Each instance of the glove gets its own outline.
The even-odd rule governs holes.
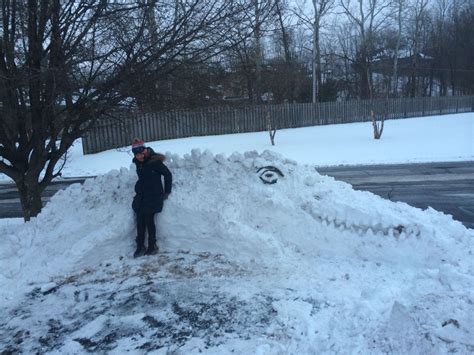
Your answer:
[[[168,199],[169,193],[165,193],[163,198],[164,200]]]

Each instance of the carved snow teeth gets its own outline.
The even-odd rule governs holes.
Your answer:
[[[347,231],[356,232],[360,235],[374,235],[381,234],[384,236],[393,237],[399,239],[403,239],[411,236],[420,237],[420,231],[417,225],[410,225],[406,226],[401,224],[389,226],[384,226],[379,221],[371,224],[358,224],[351,220],[342,220],[339,216],[334,218],[330,216],[327,216],[315,213],[311,205],[305,204],[301,208],[307,212],[316,220],[326,226],[334,228],[340,231]]]

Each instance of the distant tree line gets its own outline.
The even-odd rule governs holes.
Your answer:
[[[276,0],[1,0],[0,8],[0,171],[14,180],[20,194],[25,220],[37,215],[42,208],[41,193],[52,180],[60,175],[70,146],[102,117],[114,117],[117,108],[130,107],[146,110],[162,110],[220,105],[332,101],[359,98],[472,94],[474,90],[474,8],[472,0]]]
[[[269,101],[280,103],[328,101],[361,98],[437,96],[468,94],[474,93],[474,37],[471,32],[474,27],[474,2],[458,0],[309,0],[305,1],[273,0],[248,0],[248,11],[235,26],[230,37],[225,40],[230,45],[220,53],[186,60],[165,73],[154,71],[136,77],[127,94],[134,98],[139,107],[149,110],[200,107],[214,105],[256,104]]]

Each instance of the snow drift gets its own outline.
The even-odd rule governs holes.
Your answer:
[[[274,153],[235,153],[229,157],[193,150],[191,155],[180,156],[167,154],[167,165],[173,173],[173,190],[161,214],[157,216],[158,243],[162,252],[170,257],[197,255],[218,258],[200,277],[204,283],[219,265],[220,258],[233,267],[227,274],[234,282],[217,284],[199,291],[204,299],[216,288],[247,304],[260,297],[271,297],[270,301],[262,301],[270,311],[256,333],[242,335],[245,329],[258,322],[247,313],[239,319],[241,337],[218,333],[221,341],[203,346],[201,333],[192,333],[175,348],[167,342],[166,349],[186,352],[202,350],[219,353],[233,350],[266,353],[337,352],[426,352],[455,350],[468,353],[474,349],[474,323],[473,232],[448,216],[431,209],[423,211],[401,203],[393,203],[370,193],[353,190],[350,185],[318,174],[314,167],[299,165]],[[24,293],[31,294],[38,290],[46,295],[58,285],[58,279],[74,274],[101,272],[104,264],[119,270],[154,264],[151,258],[132,260],[135,232],[134,217],[130,209],[136,175],[132,167],[103,175],[57,193],[36,219],[24,225],[5,225],[0,227],[3,237],[0,247],[1,299],[6,306],[2,312],[9,312],[20,304]],[[77,352],[85,345],[70,333],[49,350]],[[121,340],[106,350],[122,351],[139,348],[136,342]],[[91,337],[108,324],[102,315],[91,320]],[[121,322],[139,322],[149,315],[133,316],[137,311],[133,309],[121,318]],[[17,329],[11,324],[4,323],[1,328]],[[243,281],[247,284],[245,288],[235,285]],[[74,307],[64,302],[64,307]]]

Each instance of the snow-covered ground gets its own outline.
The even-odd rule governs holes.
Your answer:
[[[25,225],[14,219],[0,222],[0,351],[35,353],[131,352],[224,354],[228,353],[285,354],[346,353],[362,354],[399,353],[433,354],[455,352],[462,354],[474,353],[474,232],[446,215],[431,209],[423,211],[401,203],[393,203],[369,193],[352,190],[352,186],[318,174],[313,164],[457,160],[473,159],[473,113],[432,118],[388,122],[381,141],[371,140],[369,123],[278,131],[276,143],[279,154],[263,150],[270,146],[264,133],[218,137],[194,138],[150,144],[158,151],[169,151],[166,162],[174,176],[173,191],[157,219],[160,251],[158,256],[131,259],[134,248],[134,218],[130,208],[136,176],[127,152],[107,152],[84,157],[76,152],[70,162],[69,173],[92,176],[111,168],[126,166],[57,193],[39,216]],[[279,168],[284,176],[263,168],[270,165]],[[262,178],[278,182],[264,185]],[[338,139],[352,137],[350,142]]]

